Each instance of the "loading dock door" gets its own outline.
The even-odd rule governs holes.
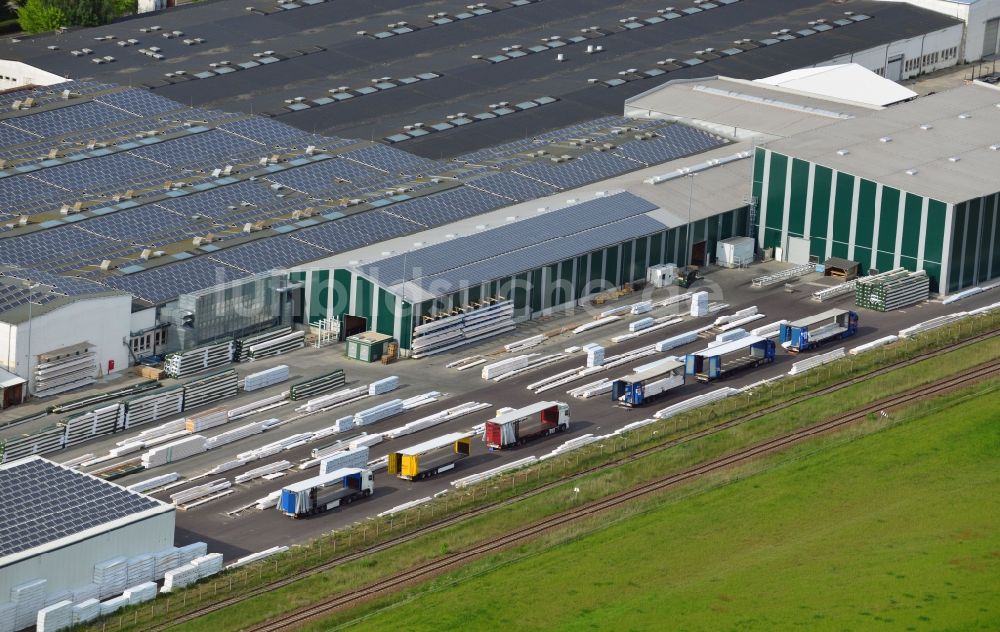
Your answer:
[[[898,81],[902,79],[903,59],[903,55],[898,55],[889,59],[887,63],[885,77],[893,81]]]
[[[360,333],[364,333],[367,329],[367,319],[362,317],[348,315],[344,315],[344,325],[341,334],[343,339]]]
[[[793,237],[789,236],[787,245],[785,249],[787,261],[797,264],[809,264],[810,244],[809,239]]]
[[[706,259],[707,245],[706,241],[702,241],[692,245],[691,260],[692,265],[700,266],[704,266],[708,263]]]
[[[1000,18],[995,18],[987,21],[984,36],[982,57],[985,58],[991,55],[995,55],[1000,49],[998,46],[998,32],[1000,32]]]

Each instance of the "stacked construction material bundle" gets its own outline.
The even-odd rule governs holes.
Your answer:
[[[890,335],[875,340],[871,342],[860,345],[849,350],[848,353],[852,355],[857,355],[898,341],[899,337],[894,335]]]
[[[721,333],[716,336],[715,341],[721,343],[727,342],[745,337],[749,335],[745,329],[740,328],[736,328]]]
[[[789,375],[796,375],[807,371],[811,369],[837,360],[845,357],[845,349],[843,347],[830,352],[818,355],[810,356],[809,358],[793,363],[791,370],[789,371]]]
[[[73,602],[69,600],[61,600],[38,611],[36,619],[36,628],[37,632],[55,632],[70,627],[73,623]]]
[[[19,630],[35,624],[38,611],[44,608],[47,582],[44,578],[11,587],[10,594],[11,603],[15,608],[14,629]]]
[[[392,515],[431,501],[432,497],[428,496],[403,503],[377,514],[377,517],[383,517]]]
[[[318,394],[327,392],[342,386],[347,382],[343,369],[337,369],[335,371],[292,385],[289,392],[289,398],[294,401],[311,397]]]
[[[254,469],[236,476],[234,480],[235,484],[240,484],[271,474],[287,470],[292,467],[292,463],[286,460],[282,460],[263,466]]]
[[[164,579],[164,583],[161,592],[168,593],[174,590],[185,587],[196,582],[199,578],[199,572],[196,566],[188,563],[166,572]]]
[[[308,400],[305,404],[296,408],[296,412],[313,412],[337,406],[361,398],[369,396],[369,386],[361,386],[341,390],[318,398]]]
[[[244,391],[252,391],[262,389],[285,381],[289,379],[289,367],[286,365],[278,365],[278,366],[265,370],[247,375],[244,381]]]
[[[182,505],[217,494],[232,487],[232,483],[225,479],[220,479],[204,484],[200,485],[183,490],[170,495],[170,499],[173,504],[178,506]]]
[[[134,586],[141,583],[148,582],[153,580],[155,565],[155,561],[153,556],[148,554],[143,554],[128,559],[126,569],[126,585],[130,586]]]
[[[120,405],[116,404],[107,405],[89,412],[69,418],[65,423],[65,446],[68,447],[101,435],[110,434],[115,430],[119,420],[120,410]]]
[[[751,335],[767,338],[777,338],[780,334],[781,326],[788,323],[790,321],[783,319],[776,322],[772,323],[750,330]]]
[[[254,506],[260,510],[275,508],[281,496],[281,490],[279,489],[256,501]]]
[[[37,397],[44,397],[65,392],[94,383],[98,372],[95,347],[89,343],[82,344],[39,355],[34,374],[35,384],[32,394]]]
[[[7,439],[4,452],[0,456],[0,462],[9,462],[22,457],[37,454],[43,454],[59,450],[63,447],[63,443],[65,431],[61,424],[53,424],[32,434]]]
[[[175,472],[171,472],[144,480],[133,484],[126,487],[127,490],[135,492],[143,492],[163,486],[173,482],[180,478],[179,474]],[[77,598],[75,601],[79,601]]]
[[[354,415],[354,425],[360,427],[370,424],[400,413],[404,410],[403,400],[399,399],[395,399],[390,401],[368,409],[359,412]]]
[[[399,378],[396,376],[389,376],[389,377],[372,382],[369,386],[368,393],[370,395],[378,395],[387,393],[399,388]]]
[[[685,400],[656,412],[654,416],[659,419],[666,419],[674,416],[723,399],[739,392],[736,388],[724,387],[714,391]]]
[[[128,598],[123,595],[121,595],[107,600],[100,603],[100,616],[108,616],[129,605]]]
[[[236,459],[223,462],[216,465],[205,473],[206,476],[224,472],[241,467],[253,460],[254,459]]]
[[[977,315],[981,315],[990,313],[994,311],[1000,310],[1000,302],[995,303],[970,310],[966,314],[970,316]]]
[[[320,474],[328,474],[342,468],[352,467],[363,468],[367,466],[369,454],[369,448],[363,446],[356,449],[349,449],[340,451],[323,458],[320,464]]]
[[[480,473],[474,474],[455,480],[450,483],[454,488],[463,488],[476,483],[492,478],[505,472],[529,466],[538,462],[538,458],[534,456],[529,456]]]
[[[15,632],[16,609],[14,603],[0,602],[0,632]]]
[[[79,603],[86,600],[100,597],[99,596],[99,588],[97,584],[90,583],[75,589],[71,593],[71,600],[75,603]]]
[[[236,396],[238,388],[238,378],[235,370],[228,369],[223,371],[187,381],[183,386],[184,392],[184,409],[189,410],[223,399]]]
[[[605,438],[602,436],[598,436],[588,433],[569,440],[560,445],[552,451],[539,457],[539,461],[543,461],[580,448]]]
[[[950,324],[966,318],[969,314],[966,312],[960,312],[938,317],[925,321],[899,331],[899,337],[905,339],[915,337],[921,334]]]
[[[223,562],[223,555],[220,553],[211,553],[195,558],[190,563],[197,568],[199,575],[199,580],[218,573],[222,570]]]
[[[477,402],[468,402],[439,412],[408,423],[403,426],[381,433],[387,438],[395,438],[414,433],[419,431],[471,413],[489,408],[490,404]]]
[[[583,347],[587,355],[586,368],[595,368],[603,365],[605,360],[605,352],[604,347],[596,344],[588,344]]]
[[[100,616],[100,601],[96,598],[90,598],[77,603],[73,607],[72,617],[74,625],[90,622]]]
[[[234,346],[234,357],[236,362],[245,362],[249,360],[250,352],[250,347],[255,344],[264,343],[284,336],[291,333],[291,326],[283,326],[264,332],[241,338],[236,339]]]
[[[128,599],[129,605],[134,605],[155,599],[157,592],[157,584],[151,581],[147,581],[133,586],[124,591],[123,596]]]
[[[287,399],[287,393],[283,393],[273,396],[231,409],[227,412],[230,420],[234,420],[270,409],[282,405]]]
[[[305,331],[295,331],[276,338],[251,344],[248,348],[248,360],[252,361],[275,356],[295,350],[304,347],[305,343]]]
[[[165,370],[170,377],[177,378],[185,378],[200,372],[230,364],[233,360],[233,343],[230,339],[224,342],[209,344],[184,351],[172,353],[166,357]]]
[[[951,295],[942,300],[942,304],[950,304],[978,294],[983,292],[986,288],[978,286],[966,289]]]
[[[709,312],[708,297],[708,293],[703,291],[699,292],[695,292],[691,298],[690,316],[695,317],[703,317],[708,316]]]
[[[629,310],[630,314],[635,315],[640,315],[652,311],[653,307],[651,301],[643,301],[631,305]]]
[[[206,451],[206,438],[201,435],[193,435],[154,448],[143,454],[141,458],[143,466],[147,469],[167,464]]]
[[[349,444],[350,449],[355,450],[365,447],[370,447],[381,442],[383,438],[381,434],[364,434],[353,440]]]
[[[481,366],[481,378],[485,380],[489,380],[508,372],[526,367],[530,361],[537,354],[530,354],[512,357]]]
[[[183,546],[178,549],[179,558],[182,565],[189,563],[196,558],[207,554],[207,544],[204,542],[196,542]]]
[[[180,553],[178,548],[173,546],[165,549],[154,554],[154,580],[158,581],[164,578],[166,572],[175,568],[181,565]]]
[[[924,270],[913,272],[900,268],[889,272],[866,278],[858,279],[855,288],[856,305],[870,310],[887,312],[928,300],[930,291],[930,281]]]
[[[44,604],[46,606],[53,605],[62,601],[72,601],[72,591],[64,590],[53,593],[47,593]]]
[[[122,404],[122,420],[121,427],[125,429],[159,420],[168,417],[174,417],[183,411],[184,405],[184,391],[180,386],[159,390],[152,394],[141,395],[124,400]]]
[[[546,336],[543,334],[539,334],[528,338],[504,345],[504,350],[508,352],[517,352],[537,346],[546,340]],[[446,368],[451,368],[450,366]]]
[[[346,416],[336,419],[335,425],[337,432],[346,432],[354,427],[354,421],[353,416]]]
[[[628,328],[630,332],[636,332],[650,327],[655,324],[655,319],[651,317],[647,317],[635,321],[629,324]]]
[[[229,421],[228,415],[226,409],[220,408],[214,408],[196,415],[192,415],[186,418],[185,430],[190,433],[201,432],[225,424]]]
[[[692,331],[677,335],[656,343],[654,348],[658,352],[664,352],[677,347],[697,341],[700,333],[708,329],[708,327],[704,327]]]
[[[716,327],[725,325],[749,316],[753,316],[758,314],[758,310],[756,306],[752,306],[738,311],[733,314],[720,316],[716,318],[713,324]]]
[[[96,563],[94,567],[93,582],[98,586],[100,598],[106,597],[110,595],[121,594],[127,586],[127,566],[128,560],[124,556]]]
[[[269,549],[240,558],[225,567],[228,570],[234,569],[289,550],[287,546],[276,546]],[[280,497],[280,489],[278,493]]]
[[[208,438],[206,442],[206,449],[210,450],[233,442],[251,436],[262,433],[265,429],[265,422],[256,422],[247,424],[213,437]]]
[[[186,418],[182,417],[143,431],[131,438],[116,443],[122,445],[133,442],[146,442],[151,441],[180,432],[186,432]]]
[[[811,297],[813,301],[820,302],[824,302],[831,299],[855,293],[858,279],[853,279],[837,285],[819,290],[813,293]]]
[[[621,316],[617,315],[611,315],[607,316],[601,317],[591,322],[579,326],[572,330],[573,335],[585,332],[611,323],[620,320]]]
[[[435,354],[510,331],[515,328],[513,317],[513,303],[507,299],[475,308],[466,310],[459,314],[447,316],[428,321],[414,328],[414,338],[411,346],[414,359]]]
[[[612,390],[613,382],[605,377],[600,380],[585,384],[567,391],[567,393],[574,397],[584,399],[608,393]]]

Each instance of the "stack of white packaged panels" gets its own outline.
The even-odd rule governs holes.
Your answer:
[[[661,410],[656,412],[654,416],[659,419],[666,419],[682,413],[723,399],[738,392],[738,390],[730,387],[724,387],[714,391],[687,399],[667,407]]]
[[[211,553],[199,557],[192,560],[191,564],[197,568],[199,579],[205,578],[215,574],[222,570],[223,562],[223,555],[220,553]]]
[[[44,605],[47,606],[53,605],[62,601],[72,601],[72,592],[66,590],[46,594]]]
[[[290,351],[301,348],[305,345],[305,331],[295,331],[273,339],[253,344],[249,346],[248,360],[252,361],[281,354]]]
[[[234,429],[206,439],[206,449],[210,450],[217,447],[228,444],[246,437],[262,433],[264,430],[264,422],[256,422],[244,425]]]
[[[95,599],[99,598],[99,586],[95,584],[91,583],[82,586],[71,591],[72,599],[73,603],[79,603],[91,599]]]
[[[223,371],[192,379],[184,383],[184,410],[190,410],[217,401],[235,396],[238,391],[238,377],[236,371],[231,368]]]
[[[193,435],[154,448],[143,454],[141,458],[143,466],[147,469],[167,464],[206,451],[206,438],[201,435]]]
[[[161,389],[149,395],[141,395],[125,400],[122,404],[122,427],[127,429],[164,418],[173,417],[184,410],[184,391],[180,386],[167,389]]]
[[[65,445],[68,447],[89,439],[93,437],[110,433],[114,431],[118,423],[120,412],[120,404],[117,402],[71,418],[66,421]]]
[[[526,367],[529,363],[531,358],[538,354],[528,354],[505,359],[482,366],[481,371],[481,378],[485,380],[490,380],[500,375],[519,369]]]
[[[127,563],[126,580],[126,585],[133,586],[153,580],[155,565],[155,561],[153,556],[148,554],[143,554],[129,559]]]
[[[15,632],[16,606],[12,603],[0,602],[0,632]]]
[[[73,607],[73,611],[72,616],[74,625],[90,622],[100,616],[100,601],[95,598],[90,598],[77,603]]]
[[[349,444],[350,449],[356,450],[362,447],[370,447],[381,442],[383,438],[381,434],[370,434],[372,435],[365,434],[351,441]]]
[[[316,398],[308,400],[305,404],[296,408],[296,412],[313,412],[340,404],[355,399],[368,396],[369,386],[361,386],[345,389]]]
[[[361,427],[387,418],[393,415],[401,413],[404,409],[403,400],[396,399],[359,412],[354,415],[354,422],[356,426]]]
[[[389,376],[389,377],[372,382],[369,386],[368,393],[370,395],[377,395],[390,392],[399,387],[399,378],[396,376]]]
[[[177,378],[184,378],[202,371],[228,364],[233,361],[233,344],[231,340],[220,343],[214,343],[183,351],[169,354],[164,365],[165,370],[170,377]]]
[[[151,581],[147,581],[129,588],[124,591],[123,596],[128,599],[129,606],[149,601],[155,598],[157,593],[157,584]]]
[[[191,564],[186,564],[166,572],[164,579],[164,583],[161,592],[170,592],[178,588],[182,588],[196,582],[199,578],[198,568]]]
[[[282,460],[267,465],[256,468],[242,474],[237,475],[234,479],[234,483],[240,484],[271,474],[292,468],[292,463],[286,460]]]
[[[207,544],[204,542],[195,542],[185,546],[179,547],[179,558],[182,564],[188,564],[195,558],[203,556],[207,554]]]
[[[715,339],[716,341],[722,343],[739,339],[747,336],[748,333],[745,329],[737,328],[718,334]]]
[[[173,504],[179,506],[213,495],[231,488],[232,484],[227,479],[223,478],[201,485],[186,489],[182,491],[171,494],[170,499]]]
[[[182,564],[178,547],[170,547],[154,554],[154,580],[160,580],[164,578],[166,572],[175,568]]]
[[[121,594],[127,585],[127,558],[123,557],[119,557],[99,562],[95,564],[93,577],[94,583],[98,585],[99,589],[100,599],[110,595]]]
[[[122,595],[100,603],[100,616],[106,616],[112,614],[120,609],[129,605],[128,598]]]
[[[354,420],[353,416],[346,416],[336,420],[335,425],[336,429],[338,433],[342,432],[346,432],[354,427]]]
[[[320,464],[320,470],[321,474],[327,474],[341,468],[354,467],[364,468],[367,464],[369,456],[369,448],[363,446],[356,449],[349,449],[340,451],[323,458]]]
[[[656,343],[654,348],[658,352],[664,352],[672,349],[698,340],[698,334],[705,328],[701,328],[685,333],[676,335],[662,341]]]
[[[288,380],[289,376],[289,367],[286,365],[279,365],[272,368],[247,375],[244,381],[244,391],[252,391],[262,389]]]
[[[629,324],[628,328],[630,332],[636,332],[645,329],[649,328],[655,324],[655,319],[651,317],[647,317],[635,321]]]
[[[227,570],[237,568],[268,557],[284,552],[288,550],[288,546],[276,546],[269,549],[240,558],[226,567]]]
[[[703,291],[701,292],[696,292],[692,295],[690,312],[690,316],[695,317],[701,317],[708,316],[709,312],[709,308],[708,293]]]
[[[630,313],[633,315],[638,315],[652,311],[652,301],[641,301],[630,306]]]
[[[292,331],[290,326],[284,326],[268,331],[241,338],[237,338],[234,345],[234,360],[238,362],[245,362],[249,359],[250,351],[250,347],[255,344],[277,339],[285,336]]]
[[[187,418],[185,427],[188,432],[201,432],[208,429],[222,425],[228,422],[229,418],[226,410],[221,408],[214,408],[196,415],[192,415]]]
[[[39,610],[36,617],[36,628],[37,632],[55,632],[70,627],[73,623],[73,603],[68,600],[63,600]]]
[[[588,344],[583,347],[587,355],[587,359],[586,368],[594,368],[604,365],[605,351],[602,346],[594,344]]]
[[[181,476],[176,472],[169,473],[157,476],[130,485],[125,489],[135,492],[143,492],[163,486],[178,480]]]

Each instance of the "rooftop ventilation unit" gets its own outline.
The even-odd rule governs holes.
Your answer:
[[[836,152],[839,156],[845,156],[849,155],[850,151],[846,149],[841,149]]]
[[[923,124],[919,126],[921,130],[928,131],[932,129],[933,129],[933,125],[929,124]]]
[[[884,136],[879,138],[880,143],[888,143],[892,141],[893,140],[891,136]]]
[[[949,162],[956,163],[960,161],[962,159],[958,156],[953,156],[948,158]]]
[[[963,120],[972,118],[972,115],[968,113],[958,114],[958,118]]]
[[[908,169],[904,172],[908,175],[913,176],[917,174],[918,170],[914,168],[910,168],[912,169]]]

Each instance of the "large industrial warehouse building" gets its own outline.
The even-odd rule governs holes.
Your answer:
[[[100,594],[100,587],[94,587],[96,564],[117,558],[131,558],[154,553],[173,546],[175,510],[173,506],[143,495],[128,491],[117,485],[37,457],[31,457],[0,466],[0,612],[14,617],[14,630],[34,625],[37,609],[68,598],[76,602]],[[20,599],[15,603],[7,602],[8,597]]]

